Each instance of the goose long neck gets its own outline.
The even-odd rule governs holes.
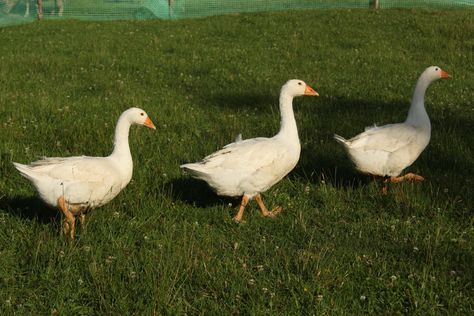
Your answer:
[[[408,124],[413,125],[419,127],[429,128],[431,127],[429,118],[425,108],[424,103],[425,93],[431,81],[427,79],[422,75],[419,79],[415,87],[413,95],[411,104],[407,118],[405,122]]]
[[[287,93],[283,92],[280,95],[280,107],[281,121],[280,130],[278,134],[285,137],[298,140],[298,134],[296,122],[294,115],[292,100],[293,102],[293,97]]]
[[[115,130],[114,145],[114,149],[111,156],[120,160],[131,160],[131,154],[129,144],[129,132],[131,124],[124,116],[120,117]]]

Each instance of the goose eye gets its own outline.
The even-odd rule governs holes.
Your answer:
[[[145,116],[144,115],[143,111],[142,113],[140,113],[141,116]]]
[[[298,85],[302,85],[302,83],[300,82],[298,82]]]
[[[435,71],[438,71],[439,69],[440,68],[435,68]]]

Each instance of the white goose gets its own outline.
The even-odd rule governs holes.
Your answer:
[[[419,78],[416,85],[407,118],[403,123],[393,124],[382,126],[369,127],[362,133],[348,140],[336,134],[334,136],[337,141],[343,145],[355,167],[360,172],[377,176],[387,177],[383,191],[386,194],[388,182],[398,182],[406,180],[422,181],[424,178],[413,173],[409,173],[403,176],[399,176],[403,170],[414,162],[429,143],[431,134],[431,124],[424,105],[424,98],[426,90],[431,83],[441,78],[448,78],[450,75],[437,66],[431,66],[424,71]]]
[[[85,217],[84,213],[90,209],[102,206],[114,198],[131,180],[133,169],[133,164],[128,139],[130,126],[136,124],[155,129],[154,125],[143,109],[131,108],[122,113],[117,123],[115,131],[114,150],[108,157],[98,157],[78,156],[64,158],[60,157],[46,158],[34,162],[29,165],[14,163],[20,174],[30,180],[38,192],[40,197],[46,204],[63,212],[65,219],[63,227],[65,233],[70,232],[70,236],[74,240],[75,230],[75,222],[76,216],[80,215],[81,224],[83,224]]]
[[[281,129],[273,138],[256,138],[243,140],[239,136],[235,142],[227,145],[220,150],[206,157],[201,162],[186,164],[180,166],[194,177],[205,181],[215,190],[218,195],[229,196],[242,196],[241,204],[238,213],[232,218],[236,221],[241,221],[245,207],[250,200],[255,197],[263,216],[267,217],[275,215],[282,211],[280,207],[268,211],[263,202],[260,193],[265,191],[278,182],[296,166],[300,156],[300,145],[296,122],[294,116],[292,102],[294,97],[303,95],[318,96],[317,92],[300,80],[290,80],[282,87],[280,95]]]

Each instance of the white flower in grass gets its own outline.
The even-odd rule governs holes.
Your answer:
[[[323,300],[323,295],[322,294],[318,294],[317,297],[317,299],[319,302]]]
[[[418,252],[419,250],[419,248],[415,246],[414,248],[413,246],[413,251]]]
[[[394,275],[393,274],[390,278],[392,282],[397,280],[397,277]]]
[[[365,301],[366,300],[366,296],[362,295],[361,294],[360,299],[361,301]]]
[[[254,285],[255,284],[255,280],[253,279],[249,279],[248,282],[249,285]]]

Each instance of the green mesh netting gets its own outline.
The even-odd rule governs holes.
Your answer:
[[[369,8],[376,0],[43,0],[43,9],[44,19],[61,18],[71,18],[93,20],[105,20],[150,19],[154,18],[167,19],[177,19],[193,17],[200,17],[230,13],[285,10],[302,9],[333,8]],[[22,23],[35,20],[37,16],[36,0],[0,0],[0,26]],[[379,0],[379,8],[407,7],[474,7],[474,0]]]

